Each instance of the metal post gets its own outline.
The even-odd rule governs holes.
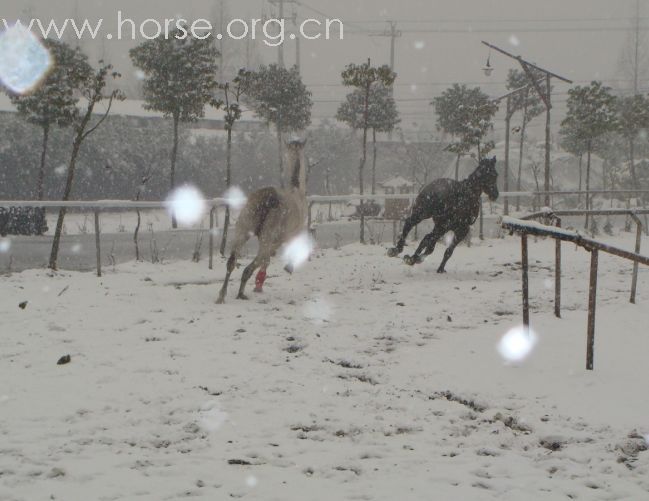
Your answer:
[[[557,238],[555,241],[555,295],[554,308],[556,318],[561,318],[561,263],[562,259],[561,250],[561,240]],[[561,219],[556,218],[556,226],[561,229]]]
[[[99,210],[96,209],[94,212],[95,235],[96,251],[96,256],[97,276],[100,277],[102,276],[101,263],[100,237],[99,214]]]
[[[521,247],[522,259],[521,263],[522,271],[522,288],[523,310],[523,322],[526,333],[529,333],[529,327],[530,323],[529,314],[529,291],[528,268],[528,237],[526,233],[521,233]]]
[[[642,233],[642,223],[640,219],[637,215],[633,214],[631,216],[635,222],[637,227],[636,234],[635,253],[640,254],[641,247]],[[637,283],[639,262],[634,261],[633,270],[631,290],[630,301],[633,304],[635,304],[636,297]]]
[[[511,96],[508,96],[506,101],[505,134],[505,154],[504,177],[504,191],[509,192],[509,175],[510,131],[511,109]],[[504,203],[504,215],[509,216],[509,198],[505,196]]]
[[[593,370],[594,349],[595,327],[596,306],[597,284],[598,262],[598,249],[591,249],[591,255],[590,278],[589,292],[588,315],[587,340],[587,351],[586,370]]]
[[[212,207],[209,214],[209,269],[212,270],[213,268],[213,261],[214,239],[214,232],[215,212],[216,208]]]

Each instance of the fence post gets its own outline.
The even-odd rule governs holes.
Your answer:
[[[598,249],[591,249],[591,256],[590,277],[589,292],[588,315],[587,338],[587,351],[586,370],[593,370],[594,349],[595,331],[596,302],[597,290],[598,256]]]
[[[522,270],[522,285],[523,317],[523,321],[525,332],[529,334],[529,327],[530,323],[529,314],[529,291],[528,268],[528,237],[526,233],[521,233],[521,254],[522,258],[521,262]]]
[[[480,201],[479,222],[479,236],[480,240],[484,240],[484,225],[483,208],[483,204],[482,197],[480,197]]]
[[[212,270],[213,268],[213,261],[214,239],[214,233],[215,211],[215,207],[212,207],[209,214],[209,269]]]
[[[557,318],[561,318],[561,267],[562,263],[561,246],[561,239],[556,238],[555,241],[555,298],[554,305],[555,315]],[[562,223],[560,218],[556,218],[556,227],[561,228]]]
[[[636,230],[636,234],[635,253],[640,254],[641,247],[642,233],[642,223],[640,219],[637,215],[632,213],[631,216],[634,221],[635,221],[637,229]],[[634,261],[632,279],[631,292],[630,299],[630,303],[635,304],[636,297],[637,283],[639,262]]]
[[[95,208],[94,215],[95,234],[96,252],[96,256],[97,276],[100,277],[102,276],[101,263],[100,237],[99,214],[99,210]]]

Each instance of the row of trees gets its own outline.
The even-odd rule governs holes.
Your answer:
[[[172,120],[172,146],[170,154],[169,187],[174,190],[176,183],[176,167],[179,145],[181,123],[194,122],[203,117],[207,106],[224,109],[224,128],[228,131],[227,152],[226,187],[231,183],[231,159],[232,129],[242,113],[240,101],[243,97],[259,117],[275,125],[277,132],[280,175],[282,170],[281,142],[283,134],[293,130],[302,130],[311,123],[311,96],[295,69],[286,70],[275,65],[263,66],[257,71],[243,71],[231,82],[216,82],[218,52],[212,39],[177,38],[173,36],[148,41],[129,51],[132,62],[144,74],[143,91],[146,109],[157,111]],[[43,134],[40,165],[37,178],[37,197],[43,200],[49,138],[54,127],[74,130],[62,200],[69,200],[74,185],[75,169],[82,146],[86,139],[101,126],[109,114],[114,100],[124,98],[119,90],[108,91],[109,81],[121,76],[102,60],[97,70],[91,67],[86,56],[78,48],[73,49],[63,41],[44,40],[54,62],[54,69],[34,92],[24,95],[8,93],[21,116],[41,129]],[[60,209],[49,265],[56,269],[59,244],[66,210]],[[136,200],[141,195],[142,187],[153,175],[149,168],[143,175],[136,194]],[[98,102],[108,100],[105,110],[99,117],[95,112]],[[223,249],[227,230],[224,234]]]
[[[640,182],[635,164],[636,142],[642,137],[646,138],[646,132],[649,128],[649,99],[646,95],[617,96],[613,94],[612,89],[595,80],[589,85],[574,87],[568,91],[567,114],[561,125],[560,131],[562,148],[580,158],[580,189],[582,180],[581,158],[586,154],[586,165],[585,188],[587,192],[586,201],[586,208],[590,208],[591,170],[591,157],[593,153],[599,154],[603,160],[602,184],[605,189],[608,183],[614,188],[616,178],[614,166],[619,166],[619,158],[626,158],[632,187],[636,189],[640,188]]]

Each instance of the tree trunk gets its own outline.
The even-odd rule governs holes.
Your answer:
[[[173,117],[173,144],[171,156],[170,184],[170,191],[173,191],[175,188],[175,173],[177,158],[178,147],[179,137],[178,139],[179,131],[178,132],[179,124],[179,117],[176,113]],[[175,229],[178,227],[175,213],[172,212],[172,228]]]
[[[68,166],[68,172],[62,201],[68,201],[72,190],[73,183],[76,164],[82,141],[82,132],[79,132],[73,144],[73,147],[70,162]],[[56,270],[63,224],[66,213],[66,208],[62,207],[59,212],[51,252],[49,263],[49,268]]]
[[[137,222],[133,237],[135,249],[136,258],[136,262],[140,260],[139,245],[138,238],[139,232],[141,225],[141,213],[139,208],[137,208],[136,211],[137,218]],[[135,199],[136,202],[140,200],[141,193],[142,189],[142,184],[138,188]]]
[[[231,128],[227,128],[226,162],[226,189],[229,189],[231,185],[231,158],[232,136],[232,132]],[[226,246],[227,242],[228,231],[230,220],[230,209],[228,205],[226,205],[225,217],[222,237],[220,247],[220,252],[223,257],[225,257]]]
[[[283,163],[283,155],[282,140],[282,136],[281,125],[277,123],[277,128],[278,150],[278,161],[279,175],[280,185],[283,189],[285,186],[284,182]]]
[[[369,102],[370,84],[368,84],[365,90],[364,117],[363,140],[363,152],[359,167],[359,182],[360,196],[364,195],[364,180],[363,173],[367,158],[368,121],[369,113]],[[365,228],[364,205],[364,201],[361,197],[360,204],[360,210],[361,214],[360,219],[360,243],[365,245]]]
[[[582,167],[583,159],[583,154],[580,154],[579,159],[579,187],[578,191],[580,192],[582,191],[583,181],[582,182],[583,176],[583,165]],[[581,206],[581,193],[579,193],[578,196],[578,205]]]
[[[49,137],[49,126],[45,126],[43,129],[43,137],[41,157],[38,175],[37,184],[37,196],[39,201],[42,201],[44,198],[44,184],[45,168]]]
[[[591,145],[589,141],[587,148],[587,155],[586,178],[586,211],[590,210],[590,178],[591,156]],[[589,214],[587,212],[585,219],[585,229],[588,229],[589,218]]]
[[[633,184],[633,189],[639,189],[639,185],[636,171],[634,161],[634,155],[635,143],[633,138],[629,138],[629,166],[632,180]]]
[[[374,195],[376,194],[376,170],[377,152],[376,133],[376,129],[373,129],[373,148],[372,171],[372,181],[371,194]]]
[[[456,160],[455,173],[455,180],[458,181],[459,179],[459,168],[461,155],[458,152]]]

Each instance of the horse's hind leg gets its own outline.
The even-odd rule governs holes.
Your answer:
[[[446,249],[443,260],[439,267],[437,271],[439,273],[445,273],[445,266],[448,261],[451,257],[455,249],[459,243],[465,239],[469,232],[470,228],[469,226],[464,226],[455,230],[454,231],[454,237],[452,242],[450,246]]]
[[[260,269],[256,277],[255,283],[255,287],[254,292],[261,293],[263,292],[263,286],[265,282],[267,274],[267,269],[270,262],[270,258],[265,258],[267,259],[261,261]]]
[[[402,252],[405,245],[406,239],[412,228],[418,224],[426,218],[426,214],[415,205],[411,214],[404,222],[404,225],[402,233],[397,243],[396,247],[389,249],[388,254],[389,257],[396,257]]]
[[[423,260],[423,258],[429,255],[433,252],[437,242],[447,231],[447,229],[441,226],[436,225],[432,232],[426,235],[422,240],[419,246],[413,255],[414,256],[404,256],[404,262],[409,265],[420,264]],[[423,251],[423,257],[421,255]]]
[[[228,283],[231,275],[236,265],[236,252],[233,251],[230,256],[227,263],[227,269],[225,279],[218,298],[217,300],[217,304],[222,304],[225,302],[225,298],[227,294]]]

